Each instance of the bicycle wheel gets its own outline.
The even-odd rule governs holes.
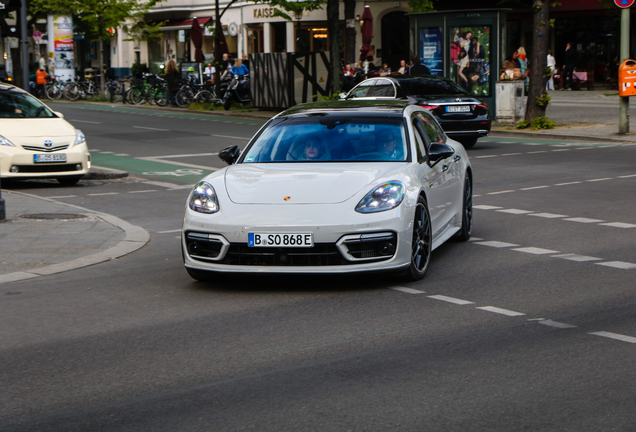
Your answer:
[[[196,94],[195,101],[197,103],[206,104],[210,104],[214,102],[216,99],[215,95],[211,92],[206,90],[204,90]]]
[[[144,93],[142,89],[135,88],[131,88],[128,93],[128,98],[127,100],[132,104],[138,105],[145,101]]]
[[[194,92],[190,88],[185,88],[178,91],[175,98],[176,102],[179,107],[186,108],[190,106],[193,103],[195,96]]]
[[[62,91],[58,87],[53,84],[50,84],[45,86],[44,91],[45,94],[48,99],[53,100],[58,100],[60,99],[62,95]]]
[[[81,89],[79,85],[75,83],[70,83],[65,86],[64,90],[64,94],[66,98],[72,101],[76,101],[80,98],[81,94]]]
[[[157,105],[163,107],[167,105],[168,103],[167,90],[158,90],[155,94],[154,100]]]

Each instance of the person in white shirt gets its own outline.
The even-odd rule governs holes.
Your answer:
[[[553,75],[556,73],[556,62],[555,58],[552,54],[551,50],[548,50],[547,59],[547,65],[550,69]],[[554,83],[553,76],[550,76],[550,77],[546,84],[546,90],[554,90]]]
[[[208,63],[207,66],[204,71],[204,75],[207,81],[208,81],[212,84],[214,84],[215,80],[215,74],[216,70],[214,66],[212,66],[212,63]]]

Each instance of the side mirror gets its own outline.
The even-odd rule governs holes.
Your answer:
[[[226,163],[226,164],[231,165],[235,163],[238,159],[240,155],[240,150],[239,146],[235,145],[226,148],[220,151],[218,155],[220,159]]]
[[[62,119],[64,119],[64,115],[60,112],[54,111],[54,114],[58,117]]]
[[[339,95],[340,100],[341,99],[345,99],[347,97],[347,93],[343,92],[342,91]]]
[[[441,160],[449,157],[453,155],[455,151],[451,147],[445,144],[441,143],[432,143],[429,149],[428,154],[429,164],[432,166]]]

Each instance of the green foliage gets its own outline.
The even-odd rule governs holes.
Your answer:
[[[412,9],[412,13],[420,13],[431,12],[435,11],[432,0],[410,0],[407,5]]]
[[[260,4],[267,4],[274,9],[274,17],[280,17],[289,21],[293,21],[293,17],[288,14],[302,14],[303,11],[312,11],[322,9],[327,2],[327,0],[308,0],[302,1],[272,0],[250,0],[255,3]]]
[[[545,70],[545,76],[549,78],[554,75],[551,68],[550,67],[546,67]]]
[[[134,63],[131,67],[131,74],[134,76],[141,76],[142,73],[147,71],[147,67],[145,63],[141,64],[142,63]]]
[[[541,97],[536,98],[536,102],[537,106],[538,106],[545,109],[546,108],[550,105],[551,98],[547,92],[544,92]]]
[[[330,96],[323,96],[319,98],[318,97],[317,95],[313,95],[314,102],[315,101],[325,102],[328,101],[336,101],[340,100],[340,98],[339,93],[334,93]]]
[[[518,129],[524,129],[528,127],[529,125],[529,123],[525,120],[521,120],[515,127]]]
[[[551,121],[546,117],[538,117],[534,119],[533,119],[530,125],[530,126],[533,130],[546,129],[552,129],[556,126],[556,122],[552,121]]]

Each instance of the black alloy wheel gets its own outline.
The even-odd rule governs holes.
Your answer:
[[[457,233],[455,238],[460,241],[466,241],[470,239],[472,231],[473,217],[472,187],[472,183],[470,178],[467,173],[465,180],[463,194],[462,217],[462,223],[460,231]]]
[[[432,228],[430,215],[427,204],[423,197],[419,197],[415,211],[412,242],[411,247],[411,264],[407,271],[406,277],[410,280],[421,280],[425,275],[429,265],[432,247]]]

